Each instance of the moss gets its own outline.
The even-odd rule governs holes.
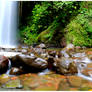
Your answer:
[[[92,16],[91,18],[92,14],[92,10],[91,9],[86,11],[83,13],[78,15],[78,17],[77,15],[75,19],[71,20],[71,21],[67,26],[64,31],[66,32],[66,35],[65,36],[67,40],[67,43],[73,43],[74,45],[83,46],[88,46],[88,47],[92,46],[92,39],[91,41],[92,37],[91,34],[92,36],[92,26],[91,28],[92,22]]]
[[[42,32],[38,35],[37,40],[39,42],[45,42],[46,43],[48,41],[49,37],[50,33],[49,35],[50,30],[46,29],[48,30],[46,30]]]

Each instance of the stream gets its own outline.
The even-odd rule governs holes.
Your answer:
[[[59,48],[51,49],[53,48],[46,49],[36,48],[28,47],[24,48],[20,47],[22,48],[2,48],[1,47],[0,52],[1,57],[2,55],[8,58],[9,62],[8,64],[8,68],[6,72],[1,74],[0,77],[0,85],[1,89],[0,90],[7,90],[5,89],[12,90],[24,90],[43,91],[59,91],[57,90],[65,91],[69,91],[73,90],[80,91],[88,91],[92,89],[92,49],[90,48],[82,49],[78,49],[74,51],[65,51],[65,49]],[[29,60],[34,60],[32,64],[30,64]],[[46,60],[47,61],[49,62],[47,66]],[[65,87],[62,85],[65,84]],[[20,63],[18,63],[18,62],[22,62]],[[16,64],[16,60],[17,62]],[[32,66],[32,70],[31,68]],[[60,54],[61,53],[63,54]],[[23,65],[24,64],[26,65]],[[43,65],[40,65],[41,64]]]

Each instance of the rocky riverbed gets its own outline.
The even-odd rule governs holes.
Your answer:
[[[23,90],[42,91],[65,91],[84,91],[92,90],[92,49],[90,48],[81,47],[77,46],[76,47],[72,44],[67,45],[65,48],[55,48],[57,49],[48,48],[44,45],[46,44],[41,44],[34,47],[30,46],[23,47],[19,46],[18,48],[0,48],[0,86],[0,90]]]

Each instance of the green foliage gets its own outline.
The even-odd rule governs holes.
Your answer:
[[[45,25],[46,23],[46,19],[47,20],[45,16],[48,15],[48,11],[46,11],[48,7],[49,6],[44,5],[40,6],[42,5],[39,4],[35,5],[35,7],[32,12],[33,16],[32,17],[32,22],[29,23],[32,23],[30,28],[32,31],[32,33],[36,33],[44,26],[46,27]],[[42,26],[42,22],[44,24],[44,25],[43,25]],[[44,17],[45,17],[45,18],[44,19]],[[43,27],[43,29],[44,29],[44,28]]]
[[[30,28],[29,27],[25,27],[27,28],[24,28],[24,30],[20,31],[20,36],[21,34],[22,40],[21,39],[22,43],[24,43],[28,45],[32,45],[31,44],[36,42],[36,40],[37,34],[34,34],[30,32]]]
[[[54,19],[54,20],[48,28],[44,31],[41,32],[43,33],[40,33],[37,39],[39,40],[37,41],[48,43],[55,43],[60,41],[60,34],[57,33],[61,33],[61,39],[62,37],[62,33],[64,32],[60,32],[65,26],[66,24],[67,26],[67,22],[68,23],[70,18],[79,12],[78,11],[78,10],[75,9],[79,8],[76,4],[76,2],[53,2],[54,5],[53,5],[59,13],[57,17],[55,18]],[[55,35],[57,36],[59,37],[55,37]],[[71,6],[72,4],[72,8]]]
[[[66,26],[68,27],[64,30],[67,32],[66,38],[67,40],[67,44],[68,43],[72,42],[74,45],[85,46],[91,47],[92,45],[92,9],[87,9],[83,8],[83,11],[73,20],[69,23],[70,24]]]
[[[54,2],[41,2],[40,4],[36,4],[32,11],[33,16],[32,14],[31,19],[32,19],[31,22],[28,24],[30,24],[30,28],[32,33],[39,33],[48,28],[57,17],[61,15],[64,19],[65,16],[67,16],[65,12],[67,12],[65,11],[69,12],[67,10],[71,8],[72,9],[75,9],[76,5],[72,5],[76,2],[61,2],[63,1],[57,2],[58,1]],[[62,21],[63,22],[65,22],[63,18]],[[71,11],[73,10],[69,11],[71,13],[73,12]],[[62,12],[62,16],[61,14]]]
[[[34,4],[31,8],[27,10],[31,10],[30,15],[29,13],[26,19],[28,19],[27,22],[25,22],[25,19],[24,22],[25,23],[27,23],[25,27],[25,25],[20,27],[20,33],[22,38],[22,42],[29,45],[39,41],[47,43],[54,42],[52,41],[56,42],[60,40],[60,33],[61,33],[61,37],[63,32],[60,31],[63,29],[64,29],[69,22],[72,16],[76,16],[80,11],[80,8],[81,2],[71,1],[66,1],[68,2],[62,1],[42,1],[40,2],[36,2],[32,3],[33,4]],[[30,2],[30,7],[31,5],[31,4]]]
[[[49,28],[39,34],[38,38],[37,39],[38,41],[45,42],[46,43],[51,42],[53,35],[55,31],[60,25],[61,24],[57,22],[58,19],[57,17],[57,20],[56,20],[48,27]],[[52,40],[52,42],[53,42],[53,41]]]

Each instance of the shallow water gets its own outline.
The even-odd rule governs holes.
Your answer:
[[[77,76],[81,77],[87,80],[92,81],[92,77],[90,76],[86,76],[79,72],[78,72]]]

